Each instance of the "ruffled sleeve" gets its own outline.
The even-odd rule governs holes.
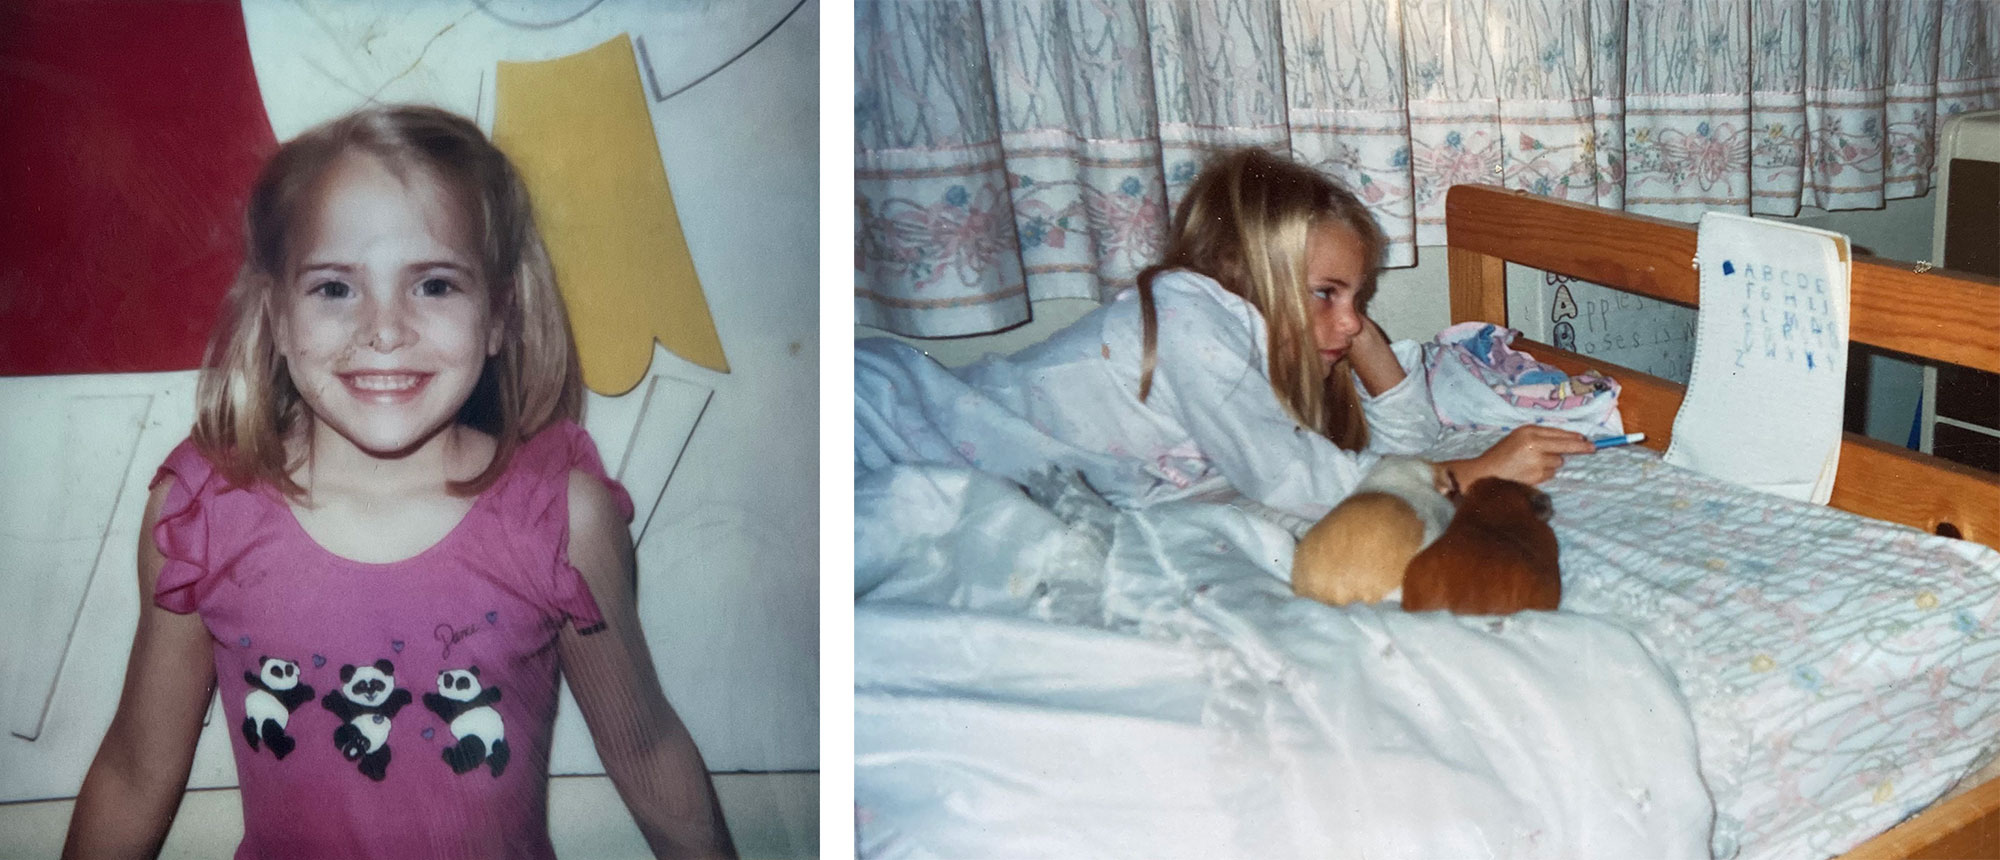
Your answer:
[[[212,499],[216,475],[211,465],[195,448],[191,440],[185,440],[172,451],[157,471],[149,486],[156,487],[164,480],[172,482],[152,529],[153,541],[166,558],[155,583],[154,600],[159,606],[173,612],[184,614],[196,611],[214,584],[211,574],[211,520],[208,502]]]
[[[586,581],[569,559],[569,475],[579,471],[601,481],[610,492],[621,521],[629,522],[635,510],[628,492],[606,472],[592,438],[576,423],[564,420],[541,431],[518,450],[509,472],[519,481],[509,488],[527,525],[526,537],[536,543],[529,557],[549,559],[546,564],[528,572],[532,587],[539,592],[548,610],[574,624],[580,632],[591,633],[603,625],[603,617]]]

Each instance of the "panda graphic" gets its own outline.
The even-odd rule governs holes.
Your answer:
[[[510,757],[502,719],[491,704],[501,699],[499,687],[482,687],[477,666],[464,669],[448,669],[440,672],[437,680],[438,692],[424,694],[424,706],[446,721],[457,743],[442,750],[443,759],[458,775],[470,772],[485,763],[495,778],[500,776]]]
[[[349,761],[358,761],[361,773],[378,782],[384,779],[391,754],[387,742],[393,716],[413,699],[408,689],[396,689],[393,662],[382,658],[370,666],[343,665],[339,673],[342,684],[322,698],[321,705],[344,721],[333,734],[335,744]]]
[[[295,748],[296,740],[285,733],[290,714],[314,696],[314,687],[301,683],[298,663],[268,656],[262,656],[258,672],[245,671],[245,679],[251,688],[245,699],[242,733],[250,749],[254,752],[262,745],[268,748],[276,759],[282,760]]]

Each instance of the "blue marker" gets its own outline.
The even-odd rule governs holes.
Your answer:
[[[1597,438],[1592,440],[1595,448],[1601,449],[1639,443],[1646,439],[1646,434],[1642,432],[1635,432],[1622,435]]]

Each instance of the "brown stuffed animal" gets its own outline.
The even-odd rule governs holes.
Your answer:
[[[1388,598],[1403,586],[1405,565],[1443,532],[1454,510],[1429,463],[1405,457],[1386,457],[1377,464],[1350,495],[1306,533],[1295,550],[1291,581],[1295,594],[1337,606],[1358,602],[1372,603]]]
[[[1555,610],[1560,602],[1561,583],[1558,542],[1547,521],[1552,511],[1548,496],[1531,486],[1506,479],[1486,478],[1476,481],[1459,496],[1457,511],[1446,530],[1435,542],[1411,559],[1404,572],[1402,607],[1409,611],[1447,610],[1459,614],[1506,614],[1530,609]]]

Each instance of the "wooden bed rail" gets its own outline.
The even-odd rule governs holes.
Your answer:
[[[1451,315],[1454,323],[1474,320],[1507,323],[1506,262],[1516,263],[1691,307],[1698,305],[1699,277],[1693,263],[1697,233],[1691,225],[1485,186],[1459,185],[1447,192],[1447,218]],[[1857,255],[1852,271],[1850,340],[1899,353],[2000,373],[2000,279],[1938,269],[1918,274],[1916,265]],[[2000,547],[2000,476],[1848,432],[1845,437],[1831,503],[1836,508]],[[1665,450],[1685,388],[1681,384],[1523,338],[1516,346],[1573,374],[1593,368],[1621,383],[1620,407],[1627,429],[1648,433],[1647,446]]]

